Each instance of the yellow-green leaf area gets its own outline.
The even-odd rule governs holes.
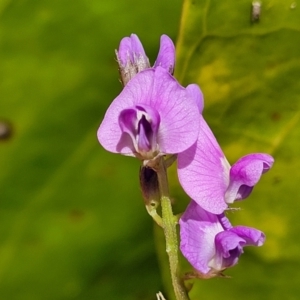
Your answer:
[[[261,1],[261,9],[259,21],[251,21],[252,1],[203,1],[192,0],[184,2],[177,46],[177,64],[176,75],[183,84],[198,83],[204,93],[204,116],[211,127],[231,164],[244,155],[254,152],[266,152],[275,157],[275,163],[272,169],[263,176],[248,199],[234,204],[241,209],[226,213],[233,224],[250,226],[262,230],[266,235],[266,242],[262,248],[246,248],[237,266],[225,272],[231,279],[218,278],[206,281],[196,280],[190,293],[191,300],[206,299],[297,299],[300,292],[299,286],[300,246],[299,232],[300,198],[298,190],[300,179],[300,82],[300,8],[297,1]],[[176,197],[188,199],[180,190],[175,190]],[[192,270],[185,262],[184,271]]]

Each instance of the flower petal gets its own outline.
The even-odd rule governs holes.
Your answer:
[[[218,233],[215,240],[216,250],[216,254],[214,258],[210,261],[209,266],[215,270],[220,271],[231,266],[235,265],[238,261],[239,256],[244,252],[242,247],[245,243],[244,239],[235,234],[231,229],[229,230]]]
[[[123,110],[132,108],[138,105],[151,107],[156,110],[160,118],[160,122],[156,140],[161,154],[175,154],[184,151],[196,141],[199,129],[199,115],[196,103],[190,97],[185,89],[162,67],[158,67],[155,69],[147,69],[139,73],[129,81],[120,94],[114,100],[109,107],[99,128],[97,133],[99,142],[106,150],[117,153],[134,156],[132,143],[130,137],[123,135],[118,121],[120,115]]]
[[[142,156],[155,157],[157,149],[157,134],[160,122],[160,117],[156,110],[150,107],[139,105],[134,107],[127,109],[122,110],[119,116],[119,123],[121,130],[125,133],[129,134],[132,140],[132,144],[134,148],[136,153],[138,153]]]
[[[227,203],[231,203],[235,200],[245,199],[251,192],[253,188],[259,180],[262,174],[268,171],[272,166],[274,161],[273,157],[267,154],[260,153],[256,153],[247,155],[241,158],[231,167],[230,174],[230,182],[226,194],[225,198]]]
[[[216,254],[213,260],[208,265],[216,270],[221,270],[235,265],[238,261],[239,257],[243,252],[243,247],[248,246],[260,246],[264,243],[265,239],[265,235],[260,231],[254,228],[243,226],[236,226],[225,231],[218,233],[215,240],[216,248]]]
[[[224,229],[222,227],[218,221],[217,216],[209,213],[204,210],[192,200],[179,222],[180,226],[180,248],[182,253],[195,269],[199,271],[203,274],[207,274],[211,269],[208,264],[215,255],[215,236]]]
[[[175,47],[172,40],[166,35],[162,35],[160,41],[160,47],[159,51],[154,67],[160,66],[164,68],[171,74],[173,74],[174,70],[175,60]]]
[[[186,87],[186,88],[188,92],[196,102],[196,103],[198,107],[200,115],[201,114],[203,110],[204,106],[203,94],[198,85],[196,84],[191,84]]]
[[[236,226],[229,230],[232,232],[233,232],[245,240],[245,242],[244,246],[262,246],[265,241],[265,234],[259,230],[258,230],[254,228],[243,226]]]
[[[208,211],[215,214],[221,214],[228,207],[224,200],[224,197],[229,181],[228,175],[230,166],[213,134],[202,116],[200,116],[200,128],[197,142],[187,150],[178,154],[178,175],[180,183],[187,194],[203,208]]]
[[[98,130],[97,134],[100,144],[107,150],[111,152],[134,156],[134,149],[132,144],[132,140],[128,135],[124,135],[119,124],[119,116],[123,110],[130,109],[137,104],[142,104],[145,96],[151,94],[154,80],[154,71],[152,68],[140,73],[131,80],[127,84],[119,95],[113,101],[110,105]]]
[[[155,78],[152,91],[152,95],[148,99],[147,105],[154,107],[159,112],[161,121],[158,133],[158,142],[161,153],[168,154],[174,154],[182,152],[194,144],[197,138],[199,130],[199,122],[200,116],[197,110],[197,105],[184,88],[162,67],[157,67],[155,70]]]

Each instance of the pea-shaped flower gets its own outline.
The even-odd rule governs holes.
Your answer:
[[[178,155],[178,175],[181,185],[187,194],[198,203],[201,207],[210,212],[216,214],[222,213],[228,206],[228,204],[232,203],[236,200],[240,200],[249,196],[253,188],[258,182],[262,174],[266,172],[272,167],[274,160],[272,156],[262,153],[255,153],[247,155],[239,159],[234,165],[230,166],[215,137],[202,115],[200,115],[200,128],[196,143],[191,147]],[[202,99],[201,91],[194,86],[189,89],[191,95],[196,99]],[[202,112],[202,107],[198,103],[199,113]]]
[[[127,84],[119,95],[113,101],[109,107],[99,128],[97,133],[100,144],[107,150],[111,152],[118,153],[130,156],[135,156],[143,160],[150,160],[158,156],[168,154],[176,154],[185,150],[194,144],[198,136],[200,121],[200,116],[196,102],[187,89],[183,88],[167,70],[160,66],[144,70],[135,75]]]
[[[207,278],[219,275],[224,270],[237,264],[239,258],[243,251],[243,247],[248,246],[261,246],[265,240],[265,235],[260,231],[251,227],[239,226],[232,227],[229,221],[223,213],[218,215],[213,214],[206,211],[192,200],[179,222],[180,228],[180,248],[182,253],[190,263],[196,270],[196,276]]]

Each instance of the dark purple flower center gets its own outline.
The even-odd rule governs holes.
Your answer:
[[[157,111],[151,107],[141,106],[136,106],[132,108],[125,109],[120,113],[119,120],[119,124],[122,131],[130,136],[132,141],[133,147],[134,152],[138,153],[142,158],[148,159],[152,158],[156,156],[158,152],[157,136],[160,123],[160,117]]]

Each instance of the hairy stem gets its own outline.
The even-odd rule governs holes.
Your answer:
[[[165,163],[163,157],[159,161],[157,168],[157,172],[160,194],[161,198],[162,216],[162,221],[166,242],[166,251],[168,255],[169,259],[170,269],[172,282],[175,294],[177,300],[189,300],[189,298],[182,281],[179,276],[178,271],[178,244],[176,228],[177,220],[172,211],[171,201],[169,196],[169,192],[167,175]]]

